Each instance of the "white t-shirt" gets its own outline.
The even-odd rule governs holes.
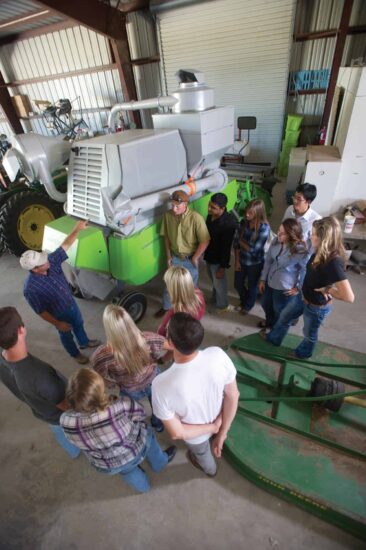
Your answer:
[[[234,381],[236,377],[236,370],[234,364],[225,352],[220,347],[210,347],[198,352],[194,359],[186,363],[175,363],[166,371],[156,377],[152,384],[152,403],[154,414],[162,420],[171,420],[176,414],[184,424],[204,424],[213,422],[219,414],[222,407],[224,387]],[[186,441],[196,444],[206,441],[211,436],[208,434]]]

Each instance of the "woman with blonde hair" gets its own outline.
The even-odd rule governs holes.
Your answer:
[[[255,304],[257,293],[257,288],[264,261],[264,248],[270,234],[270,227],[267,221],[263,200],[255,199],[249,202],[245,210],[244,216],[237,234],[234,240],[235,262],[235,274],[234,285],[239,295],[240,301],[240,306],[235,309],[245,316],[252,309]]]
[[[282,310],[278,320],[268,334],[263,331],[260,335],[272,344],[280,346],[293,320],[298,318],[302,313],[304,317],[303,340],[294,351],[294,355],[298,358],[305,359],[311,357],[318,339],[318,330],[325,319],[331,312],[333,298],[351,303],[354,301],[354,294],[345,272],[345,252],[342,240],[342,234],[340,225],[336,218],[330,216],[315,221],[312,227],[311,242],[314,252],[307,263],[305,276],[302,287],[302,296],[295,303],[291,303]]]
[[[91,358],[91,365],[94,370],[99,373],[109,386],[118,385],[121,395],[127,395],[137,401],[147,397],[151,404],[151,384],[156,375],[160,372],[156,362],[166,353],[164,346],[164,338],[156,333],[140,331],[126,310],[119,306],[110,303],[105,309],[103,315],[103,324],[107,339],[107,343],[98,347]],[[163,431],[163,423],[152,413],[151,424],[158,432]]]
[[[200,289],[195,288],[191,274],[184,266],[172,266],[164,273],[164,281],[166,285],[172,305],[164,317],[161,324],[158,329],[158,334],[165,337],[167,330],[167,326],[174,313],[181,312],[187,313],[199,321],[204,314],[206,307],[204,297]]]
[[[151,428],[146,425],[144,408],[130,397],[119,398],[106,395],[104,380],[100,375],[90,369],[82,368],[70,377],[66,392],[66,399],[70,409],[61,415],[60,424],[67,439],[84,452],[90,463],[100,472],[111,475],[120,474],[126,483],[141,493],[149,491],[150,483],[144,471],[140,466],[141,462],[146,458],[154,472],[160,472],[174,458],[177,448],[172,446],[162,451]]]

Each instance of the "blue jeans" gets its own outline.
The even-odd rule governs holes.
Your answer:
[[[295,295],[293,300],[289,301],[283,309],[282,309],[276,322],[269,333],[267,333],[266,338],[269,342],[276,346],[280,346],[288,331],[293,321],[302,315],[304,307],[304,302],[303,302],[301,293],[300,292],[296,295]]]
[[[216,276],[216,272],[221,268],[220,264],[211,264],[206,261],[207,270],[209,277],[211,280],[213,287],[212,296],[213,294],[213,302],[217,309],[224,309],[228,307],[227,284],[226,269],[225,269],[223,278],[219,280]]]
[[[238,293],[240,298],[240,305],[244,310],[249,311],[254,307],[257,294],[257,288],[260,276],[263,266],[263,261],[259,264],[247,266],[241,264],[241,271],[235,271],[234,286]]]
[[[297,295],[291,296],[286,295],[284,290],[273,289],[266,284],[265,291],[262,297],[261,302],[262,307],[265,313],[266,321],[267,326],[273,327],[278,319],[281,312],[290,302],[295,301]]]
[[[74,334],[80,346],[87,346],[89,342],[89,339],[84,329],[82,316],[78,306],[75,299],[69,309],[55,316],[60,321],[68,322],[73,328],[68,332],[57,331],[59,332],[60,339],[66,351],[73,357],[76,357],[81,353],[75,343],[73,335]]]
[[[110,475],[120,474],[125,482],[133,488],[142,493],[148,492],[151,489],[149,480],[145,472],[140,466],[141,462],[146,458],[154,472],[158,473],[165,468],[168,462],[168,456],[160,447],[152,430],[148,427],[148,435],[146,445],[142,452],[131,461],[123,466],[118,468],[107,469],[96,468],[99,472]]]
[[[54,435],[56,440],[60,445],[67,453],[71,458],[77,458],[81,452],[79,448],[73,445],[66,437],[60,425],[49,424],[50,427]]]
[[[151,387],[151,383],[143,389],[138,391],[130,391],[126,389],[120,389],[120,396],[127,396],[134,400],[139,402],[146,397],[148,398],[151,408],[152,409]],[[151,426],[161,431],[164,429],[164,426],[160,419],[154,415],[152,411],[151,422]],[[157,374],[161,373],[159,368]]]
[[[311,304],[304,304],[303,316],[304,320],[303,334],[304,338],[295,351],[296,356],[303,359],[311,357],[318,339],[318,332],[320,327],[325,319],[330,313],[332,309],[332,305],[330,304],[320,307],[315,306]]]
[[[195,288],[198,286],[198,280],[199,276],[198,267],[195,267],[189,258],[181,259],[173,255],[172,260],[172,266],[182,266],[186,268],[191,274]],[[166,287],[163,292],[163,310],[169,310],[172,306],[171,301]]]

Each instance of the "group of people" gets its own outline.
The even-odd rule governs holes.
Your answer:
[[[98,471],[109,475],[120,474],[125,482],[141,493],[150,490],[150,482],[141,464],[146,459],[154,472],[160,472],[173,460],[177,449],[174,444],[162,451],[155,434],[166,430],[172,440],[185,440],[188,461],[211,478],[216,475],[218,459],[237,409],[239,394],[236,382],[236,370],[227,353],[215,346],[200,350],[205,332],[200,321],[206,309],[203,293],[198,287],[198,261],[203,254],[212,286],[212,299],[218,312],[230,311],[227,287],[227,272],[233,247],[235,258],[235,285],[240,301],[237,312],[245,316],[253,308],[259,291],[265,318],[260,324],[262,337],[270,344],[280,345],[292,324],[303,314],[305,336],[293,354],[300,359],[311,357],[317,341],[319,327],[331,310],[333,298],[351,302],[355,299],[345,273],[344,252],[340,225],[334,217],[321,218],[310,206],[316,195],[315,185],[303,184],[296,189],[292,205],[286,211],[276,237],[272,239],[263,203],[259,200],[250,201],[240,224],[234,214],[227,211],[227,197],[220,192],[211,196],[207,220],[188,207],[188,196],[181,190],[171,196],[171,209],[164,215],[161,232],[164,237],[168,266],[164,276],[163,306],[155,315],[163,319],[155,332],[140,331],[124,308],[109,304],[102,315],[106,340],[104,344],[86,335],[82,316],[61,269],[68,250],[87,223],[80,221],[57,250],[50,254],[27,250],[20,259],[21,266],[29,272],[24,288],[24,295],[30,306],[42,319],[55,326],[66,351],[82,366],[90,360],[81,350],[96,347],[90,361],[90,368],[81,368],[67,381],[63,374],[29,353],[26,341],[26,328],[15,307],[0,307],[0,378],[15,396],[30,406],[34,415],[49,424],[57,440],[73,459],[82,451]],[[150,403],[152,412],[149,426],[142,401],[146,397]],[[171,359],[172,365],[161,373],[160,366]]]
[[[318,338],[318,329],[331,311],[333,298],[353,303],[354,296],[345,271],[345,254],[340,223],[332,216],[323,218],[310,206],[318,194],[315,185],[305,183],[298,186],[293,197],[293,206],[289,206],[286,210],[276,236],[272,239],[270,226],[267,220],[263,200],[255,199],[248,204],[240,224],[235,215],[227,211],[227,197],[221,193],[212,194],[209,204],[207,219],[188,207],[188,195],[182,191],[176,191],[171,198],[171,210],[164,215],[161,232],[165,240],[168,268],[164,278],[166,285],[163,297],[163,306],[156,312],[155,317],[164,316],[163,329],[174,311],[186,311],[200,320],[205,310],[204,298],[198,287],[198,260],[203,255],[212,285],[212,300],[218,313],[233,310],[228,301],[227,276],[232,249],[234,249],[235,265],[234,285],[241,303],[234,309],[242,315],[248,315],[255,304],[259,292],[262,296],[261,302],[266,318],[259,323],[261,337],[277,347],[281,344],[291,325],[296,324],[302,314],[304,319],[303,340],[294,351],[295,357],[303,359],[311,357]],[[184,294],[172,284],[176,274],[172,274],[170,265],[189,271],[192,280],[190,294]],[[180,298],[173,300],[173,307],[171,297],[180,294]]]

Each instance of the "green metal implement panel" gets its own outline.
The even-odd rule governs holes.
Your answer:
[[[88,269],[94,271],[105,273],[109,273],[109,256],[106,241],[102,231],[98,228],[94,226],[90,226],[79,233],[75,242],[68,251],[69,263],[73,266],[79,269]],[[75,226],[77,221],[69,216],[65,216],[51,222],[45,226],[43,241],[43,249],[49,252],[53,251],[62,244],[67,235],[71,233]]]
[[[109,246],[111,273],[113,277],[132,285],[140,285],[146,283],[166,268],[166,256],[164,240],[160,235],[161,219],[155,223],[147,227],[130,237],[122,238],[116,235],[112,235],[109,239]],[[189,207],[200,213],[205,218],[207,217],[208,205],[212,193],[209,193],[189,204]],[[237,182],[234,180],[227,185],[223,191],[228,197],[228,209],[232,209],[235,204],[237,191]]]
[[[310,396],[312,381],[318,376],[344,381],[346,393],[357,393],[366,403],[366,355],[319,342],[311,360],[298,360],[288,355],[302,340],[298,336],[288,335],[282,347],[275,347],[265,342],[255,333],[232,342],[227,350],[237,369],[237,377],[240,394],[239,409],[225,443],[225,455],[241,474],[258,485],[342,528],[366,540],[366,408],[344,402],[338,412],[329,411],[320,403],[319,398]]]
[[[130,237],[122,238],[113,235],[109,238],[109,242],[111,273],[113,277],[132,285],[138,285],[146,283],[154,277],[166,267],[166,257],[164,241],[160,236],[160,230],[161,220],[147,227]]]

